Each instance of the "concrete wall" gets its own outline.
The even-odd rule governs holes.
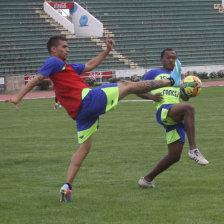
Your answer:
[[[15,91],[16,90],[20,90],[24,85],[25,87],[24,80],[24,76],[6,76],[5,79],[5,92]]]
[[[224,69],[224,65],[214,65],[212,66],[198,66],[182,67],[182,74],[184,74],[189,71],[203,72],[207,72],[209,75],[212,72],[217,72]],[[155,69],[152,67],[150,67],[146,69],[137,69],[121,70],[115,71],[115,74],[117,78],[122,77],[129,77],[133,75],[143,76],[145,73],[152,69]]]
[[[25,86],[24,80],[24,76],[7,76],[5,77],[4,78],[4,84],[1,84],[0,92],[7,92],[19,90],[24,86]],[[215,65],[213,66],[196,66],[186,67],[182,67],[182,74],[184,74],[189,71],[203,72],[207,72],[209,74],[212,72],[217,72],[221,70],[224,70],[224,65]],[[145,69],[136,69],[120,70],[114,71],[115,77],[117,78],[126,77],[130,77],[134,75],[143,76],[145,73],[154,68],[149,68]]]

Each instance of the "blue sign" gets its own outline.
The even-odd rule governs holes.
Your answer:
[[[88,17],[86,15],[82,15],[84,16],[81,16],[79,22],[81,27],[82,26],[87,26],[88,21]]]

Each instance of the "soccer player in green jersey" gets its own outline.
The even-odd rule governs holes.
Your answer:
[[[190,104],[184,103],[180,103],[180,97],[185,101],[189,100],[186,97],[181,95],[180,87],[165,87],[150,91],[149,93],[139,94],[137,95],[145,99],[153,99],[157,110],[156,116],[158,124],[159,122],[165,129],[166,133],[166,137],[168,148],[168,154],[160,160],[156,166],[152,169],[150,173],[140,179],[138,183],[142,187],[155,187],[154,182],[154,178],[173,164],[179,161],[183,148],[185,141],[185,135],[187,134],[190,149],[188,153],[189,157],[194,160],[199,164],[203,165],[207,165],[209,163],[200,152],[197,147],[195,139],[194,107]],[[168,48],[163,50],[161,54],[161,62],[163,66],[162,68],[154,69],[148,72],[142,80],[160,80],[167,79],[170,75],[175,67],[177,68],[179,62],[177,58],[176,52],[172,49]]]

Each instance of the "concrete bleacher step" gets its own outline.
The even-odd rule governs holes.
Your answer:
[[[55,27],[55,29],[59,30],[61,34],[66,35],[67,38],[76,38],[76,36],[75,35],[70,33],[56,22],[43,11],[41,10],[36,10],[36,13],[40,14],[40,17],[44,18],[46,22],[50,23],[50,25]],[[90,38],[90,40],[94,42],[97,46],[99,46],[103,49],[107,48],[105,47],[105,43],[103,43],[100,39],[96,38]],[[111,32],[105,29],[107,36],[109,33],[110,37],[113,37],[114,36]],[[112,56],[114,57],[114,55],[112,52]],[[137,66],[136,64],[135,66]]]
[[[111,55],[115,58],[117,58],[126,65],[134,66],[139,67],[138,64],[133,62],[127,58],[126,57],[115,50],[114,49],[110,52],[110,56]],[[106,45],[105,42],[104,42],[98,38],[92,38],[90,39],[96,43],[96,45],[103,47],[102,48],[102,49],[106,49]]]

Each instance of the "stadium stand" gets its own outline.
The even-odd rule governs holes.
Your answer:
[[[121,0],[106,1],[102,0],[80,0],[76,2],[86,9],[104,24],[104,33],[110,33],[116,43],[115,52],[109,55],[105,61],[97,68],[98,71],[124,69],[143,67],[155,67],[160,65],[159,60],[160,52],[166,47],[174,48],[177,52],[182,62],[186,66],[199,65],[216,65],[223,64],[224,41],[224,14],[219,12],[217,9],[218,0],[185,0],[181,1],[173,0],[160,0],[156,1],[148,0],[131,0],[127,1]],[[64,28],[53,22],[53,20],[43,12],[43,0],[11,0],[8,2],[0,0],[0,35],[1,39],[0,44],[0,71],[1,75],[20,75],[35,74],[42,64],[44,60],[48,55],[46,48],[46,43],[49,37],[53,35],[63,34],[67,36],[70,48],[70,54],[68,62],[83,63],[95,56],[102,50],[101,46],[96,45],[97,40],[103,42],[105,38],[100,38],[96,40],[89,38],[77,38],[64,30]],[[72,0],[61,0],[61,2],[68,2]]]
[[[116,0],[109,2],[106,5],[103,0],[86,0],[82,7],[86,6],[100,14],[100,18],[106,28],[114,34],[114,38],[116,42],[116,49],[123,55],[130,59],[142,67],[149,66],[159,66],[158,56],[163,49],[169,47],[174,48],[177,52],[185,66],[196,65],[222,64],[223,53],[224,47],[223,43],[224,31],[224,15],[213,9],[217,1],[209,0],[201,0],[197,1],[191,0],[185,0],[181,1],[169,0],[148,1],[132,0],[128,1]]]
[[[47,40],[53,35],[65,35],[67,36],[70,48],[70,56],[68,62],[83,63],[95,56],[102,51],[101,47],[96,45],[90,38],[77,38],[73,35],[71,35],[62,27],[56,23],[43,12],[43,0],[31,0],[33,1],[26,0],[18,1],[12,0],[9,2],[5,2],[1,0],[0,3],[0,35],[1,39],[0,50],[0,62],[1,60],[0,72],[1,76],[8,75],[30,75],[35,74],[42,64],[45,59],[49,56],[46,47]],[[119,61],[119,59],[109,55],[105,61],[98,67],[99,70],[103,70],[123,68],[130,68],[130,66]]]

